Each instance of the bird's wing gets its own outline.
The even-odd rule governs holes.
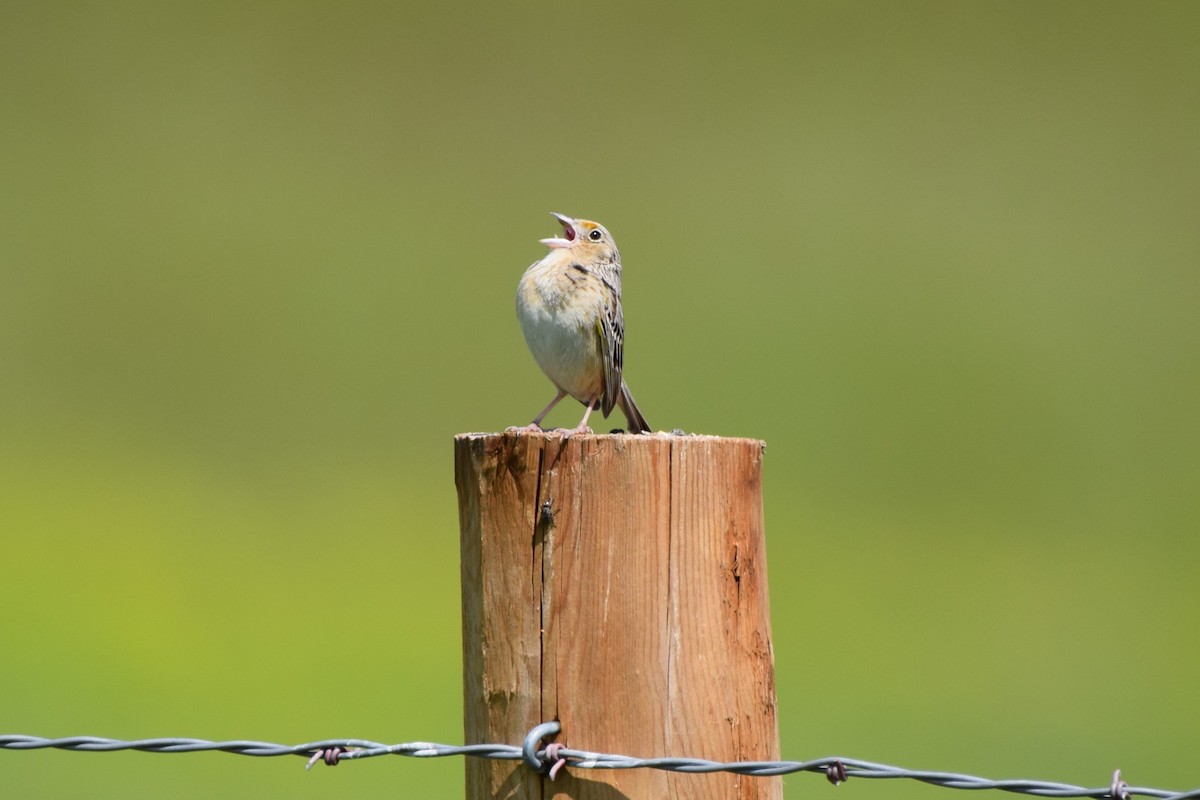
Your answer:
[[[597,321],[597,330],[603,367],[603,378],[602,411],[606,418],[616,404],[622,383],[623,349],[623,314],[619,300],[614,298],[615,302],[608,305]]]

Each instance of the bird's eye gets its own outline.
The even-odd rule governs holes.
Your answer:
[[[602,235],[601,231],[597,230],[592,230],[589,235],[589,238],[593,241],[598,241],[602,239]]]

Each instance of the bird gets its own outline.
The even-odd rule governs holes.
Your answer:
[[[614,407],[620,407],[627,420],[628,433],[651,432],[622,375],[624,326],[621,298],[621,257],[613,237],[605,227],[591,220],[578,219],[554,212],[553,216],[563,228],[562,236],[540,240],[551,252],[525,270],[517,288],[516,309],[524,337],[536,362],[558,391],[555,397],[526,427],[515,430],[541,431],[541,421],[568,394],[586,407],[581,423],[564,434],[591,433],[587,424],[592,411],[598,407],[606,418]]]

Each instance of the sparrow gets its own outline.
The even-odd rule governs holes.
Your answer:
[[[621,301],[621,256],[612,235],[600,223],[553,213],[563,229],[562,236],[540,240],[551,252],[525,270],[519,284],[516,299],[516,310],[527,344],[536,362],[557,389],[556,397],[522,430],[541,431],[541,421],[568,394],[586,407],[580,424],[565,434],[590,433],[587,421],[597,406],[606,418],[615,406],[622,408],[630,434],[651,431],[622,376],[624,325]]]

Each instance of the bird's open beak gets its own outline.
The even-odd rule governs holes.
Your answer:
[[[575,227],[575,220],[569,217],[555,212],[551,212],[554,217],[558,220],[563,227],[564,231],[563,237],[540,239],[541,243],[553,249],[571,247],[575,242],[577,238],[577,233]]]

